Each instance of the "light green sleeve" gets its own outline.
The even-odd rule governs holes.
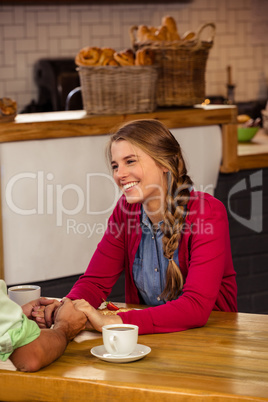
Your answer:
[[[0,360],[6,361],[15,349],[31,342],[37,338],[40,334],[40,329],[34,321],[28,319],[23,313],[22,308],[8,298],[5,281],[0,280],[0,303],[1,307],[0,314]]]

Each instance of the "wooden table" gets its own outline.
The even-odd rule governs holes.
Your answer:
[[[150,346],[153,351],[140,361],[122,364],[104,362],[91,355],[90,350],[93,346],[102,345],[101,334],[91,333],[96,337],[78,344],[74,341],[70,343],[63,356],[51,365],[35,373],[25,373],[4,370],[0,371],[0,401],[86,401],[155,401],[188,401],[212,402],[225,401],[268,401],[268,316],[238,313],[212,312],[206,327],[175,333],[147,335],[139,336],[138,343]]]

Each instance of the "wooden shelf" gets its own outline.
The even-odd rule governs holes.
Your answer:
[[[0,143],[6,142],[56,138],[96,135],[108,134],[114,127],[127,121],[139,119],[154,119],[161,120],[167,127],[172,128],[193,127],[210,125],[235,124],[237,113],[236,107],[229,107],[231,108],[205,110],[200,108],[182,109],[166,109],[158,110],[152,113],[138,114],[114,115],[107,115],[87,116],[84,111],[71,111],[29,114],[18,115],[14,122],[4,123],[1,124]]]
[[[237,111],[237,107],[229,107],[213,107],[205,109],[201,108],[186,108],[160,109],[152,113],[138,114],[114,115],[96,115],[88,116],[85,111],[69,111],[42,113],[26,114],[18,115],[13,122],[1,123],[0,138],[0,143],[7,142],[36,140],[73,137],[97,135],[103,135],[109,133],[116,126],[130,120],[141,119],[155,119],[160,120],[169,128],[174,128],[193,127],[211,125],[221,125],[222,129],[223,153],[221,169],[221,173],[228,173],[235,172],[242,169],[250,169],[268,167],[268,135],[261,129],[250,143],[238,143],[237,138],[237,127],[236,123]]]

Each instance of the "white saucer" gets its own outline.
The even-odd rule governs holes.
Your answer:
[[[107,352],[104,346],[104,345],[93,347],[91,350],[92,355],[93,355],[98,358],[105,361],[117,363],[124,363],[134,361],[141,359],[151,352],[151,348],[147,346],[138,344],[137,345],[134,351],[129,355],[122,357],[114,356],[108,353]]]

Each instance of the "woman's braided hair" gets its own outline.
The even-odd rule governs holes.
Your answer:
[[[175,300],[179,295],[183,286],[183,276],[178,266],[173,259],[174,253],[178,246],[186,215],[186,206],[190,197],[190,188],[193,183],[189,176],[188,176],[180,145],[165,125],[156,120],[147,119],[149,120],[138,120],[129,122],[123,125],[111,136],[107,151],[108,158],[111,162],[111,146],[113,142],[120,140],[126,140],[146,153],[158,164],[168,169],[167,178],[167,190],[165,202],[163,223],[162,227],[163,235],[163,249],[164,255],[169,261],[166,276],[166,283],[165,288],[160,296],[163,300]]]

